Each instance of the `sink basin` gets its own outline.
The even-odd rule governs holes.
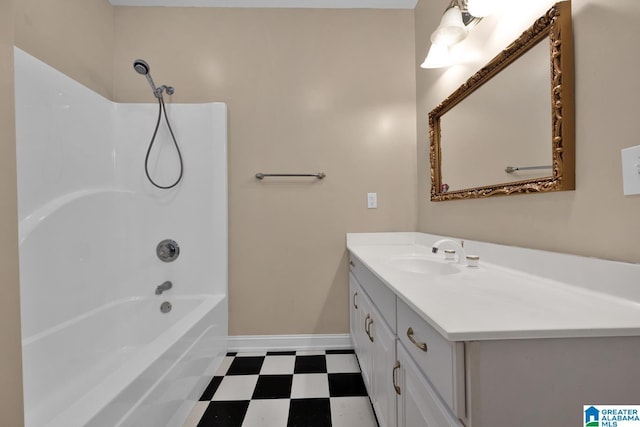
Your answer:
[[[452,262],[448,262],[431,259],[421,256],[402,256],[400,257],[394,257],[386,261],[388,265],[399,270],[415,273],[438,275],[446,275],[459,273],[461,271],[459,265]]]

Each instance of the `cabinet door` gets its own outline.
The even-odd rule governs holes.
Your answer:
[[[373,344],[369,338],[368,329],[368,325],[370,320],[371,306],[371,302],[361,288],[357,280],[351,273],[350,275],[350,288],[351,296],[356,294],[356,306],[353,305],[353,298],[351,302],[351,323],[350,328],[355,350],[362,373],[363,379],[370,395],[372,391],[372,366]]]
[[[350,307],[350,330],[351,338],[353,342],[355,348],[357,347],[356,338],[356,332],[358,324],[358,318],[360,311],[358,304],[359,288],[356,281],[350,278],[349,283]]]
[[[397,349],[398,360],[400,365],[397,377],[401,393],[397,396],[398,408],[398,427],[463,427],[462,423],[454,417],[447,407],[440,399],[432,387],[410,358],[403,345],[398,342]]]
[[[382,319],[382,315],[374,308],[372,312],[369,330],[374,339],[373,353],[372,357],[373,361],[373,392],[370,396],[377,416],[380,427],[396,427],[397,423],[396,408],[396,393],[393,386],[393,370],[396,359],[396,338],[392,331]]]

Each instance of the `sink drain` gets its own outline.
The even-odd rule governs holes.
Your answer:
[[[172,307],[171,303],[166,301],[162,303],[160,307],[160,311],[163,313],[167,313],[171,311]]]

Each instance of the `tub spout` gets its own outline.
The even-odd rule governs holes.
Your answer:
[[[165,281],[165,282],[158,286],[157,287],[155,293],[157,295],[161,295],[163,292],[168,290],[172,288],[172,286],[173,286],[171,281]]]

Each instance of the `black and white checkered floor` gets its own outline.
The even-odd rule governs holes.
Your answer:
[[[378,427],[361,375],[358,363],[353,350],[328,350],[324,351],[304,351],[252,353],[229,353],[187,420],[184,427]]]

